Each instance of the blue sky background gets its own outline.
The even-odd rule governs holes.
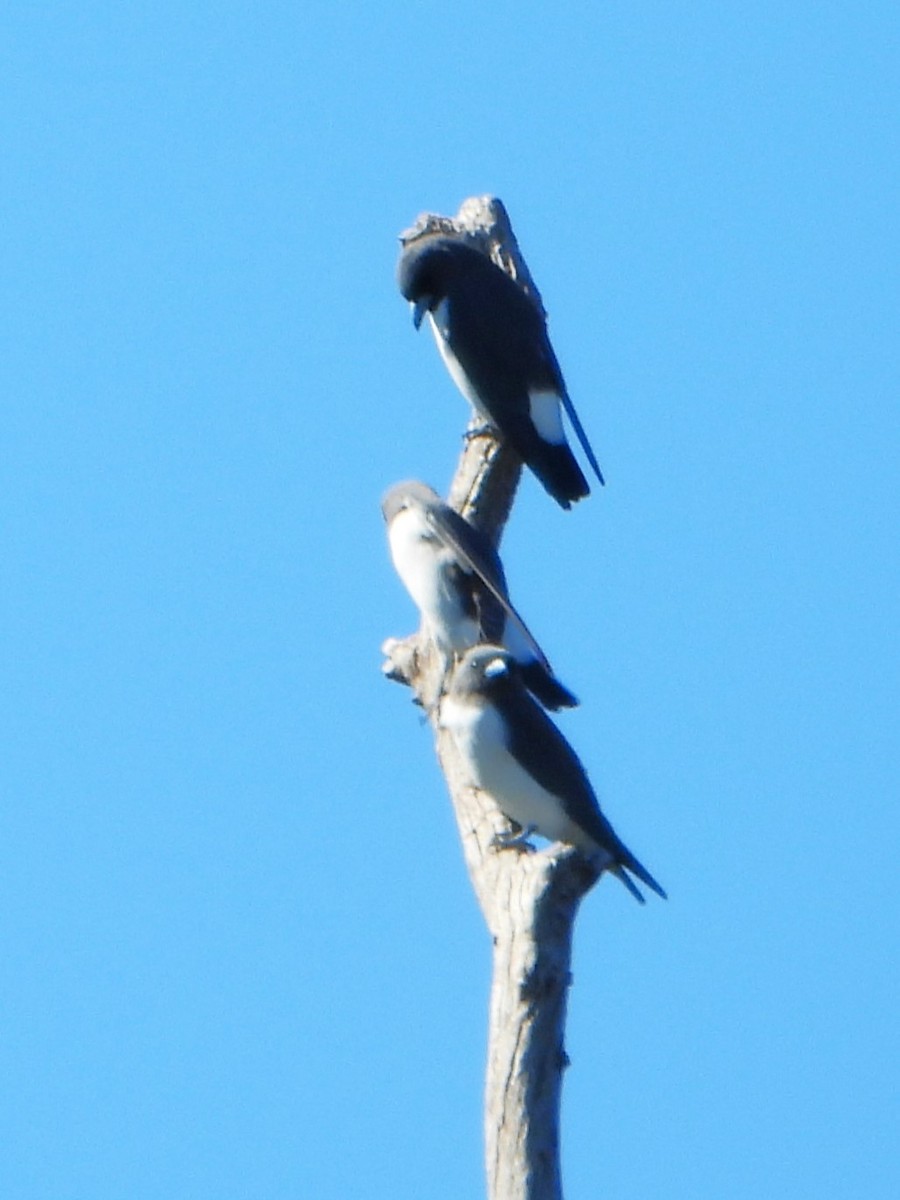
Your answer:
[[[426,335],[416,336],[393,280],[398,233],[425,208],[452,213],[468,194],[501,195],[549,310],[555,345],[609,486],[566,515],[526,478],[504,544],[514,598],[584,707],[562,719],[620,832],[671,893],[641,910],[613,880],[589,895],[578,923],[564,1109],[564,1164],[568,1200],[627,1194],[682,1200],[898,1196],[897,869],[898,80],[900,21],[896,4],[571,3],[328,5],[9,3],[0,18],[2,519],[0,841],[0,1192],[6,1200],[233,1200],[481,1195],[481,1094],[490,947],[467,882],[430,740],[403,690],[380,678],[380,641],[413,629],[413,608],[389,568],[377,501],[386,485],[409,475],[447,486],[467,414]]]

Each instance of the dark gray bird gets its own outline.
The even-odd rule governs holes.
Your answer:
[[[423,483],[412,480],[396,484],[387,491],[382,502],[392,560],[399,575],[444,655],[459,655],[481,642],[501,643],[517,661],[524,682],[541,703],[552,709],[575,706],[578,700],[556,679],[544,653],[510,601],[502,564],[490,541],[443,501],[435,491]]]
[[[486,256],[458,237],[426,236],[410,243],[401,253],[397,276],[401,293],[412,304],[416,329],[427,311],[440,352],[456,385],[481,416],[495,427],[563,508],[589,494],[589,485],[566,441],[561,414],[562,405],[601,485],[605,481],[569,395],[541,312],[516,283]]]
[[[579,847],[601,869],[613,872],[641,903],[644,897],[629,876],[634,876],[664,899],[667,894],[618,837],[603,812],[582,765],[571,746],[523,686],[511,656],[499,646],[481,645],[467,652],[457,666],[441,705],[440,724],[451,732],[474,785],[492,796],[503,813],[528,835],[532,832]]]

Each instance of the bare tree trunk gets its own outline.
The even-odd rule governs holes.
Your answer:
[[[385,642],[388,675],[411,685],[430,718],[439,759],[453,803],[468,872],[494,943],[485,1103],[485,1142],[488,1200],[562,1200],[559,1123],[562,1075],[567,1062],[564,1037],[574,919],[581,898],[597,880],[597,873],[577,851],[559,844],[539,853],[494,847],[493,838],[510,826],[490,797],[470,787],[451,736],[439,726],[438,702],[444,688],[444,665],[424,632],[404,642]],[[513,451],[482,432],[467,442],[450,489],[449,503],[498,543],[510,511],[522,465]],[[502,202],[489,196],[466,200],[455,218],[424,215],[401,236],[404,244],[436,231],[467,237],[513,277],[543,311],[540,297],[522,258]]]

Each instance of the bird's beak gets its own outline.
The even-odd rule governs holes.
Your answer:
[[[432,297],[429,295],[423,295],[416,301],[410,303],[413,311],[413,319],[414,327],[418,330],[426,313],[431,308]]]

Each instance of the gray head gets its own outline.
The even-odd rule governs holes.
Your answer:
[[[474,272],[477,279],[486,272],[499,271],[487,255],[472,245],[463,235],[430,234],[413,240],[403,248],[398,266],[398,283],[402,296],[412,304],[414,325],[418,329],[426,312],[433,311],[460,278]]]
[[[406,480],[392,486],[384,493],[381,503],[382,513],[388,526],[399,513],[410,507],[427,507],[443,504],[439,494],[427,485],[417,480]]]
[[[481,644],[468,650],[457,665],[450,682],[449,693],[458,698],[477,695],[488,695],[497,690],[507,687],[515,676],[515,661],[509,652],[496,644]]]

